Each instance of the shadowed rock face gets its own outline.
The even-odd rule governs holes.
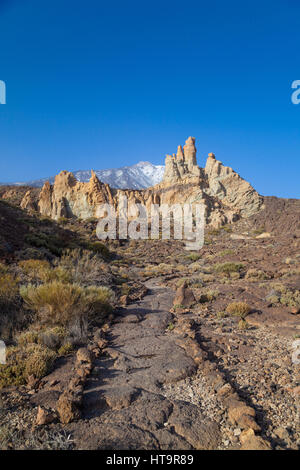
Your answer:
[[[86,183],[78,182],[71,172],[63,171],[57,175],[53,187],[47,182],[42,188],[39,199],[38,208],[41,214],[55,219],[74,216],[84,219],[95,216],[99,205],[105,203],[111,203],[117,209],[119,195],[127,195],[129,206],[139,203],[149,208],[151,204],[166,204],[203,203],[205,207],[206,223],[213,227],[217,227],[234,221],[241,217],[247,217],[259,211],[263,200],[250,184],[244,180],[231,168],[225,166],[215,158],[214,154],[209,154],[205,168],[201,168],[197,165],[195,141],[195,137],[189,137],[183,148],[179,146],[176,154],[166,156],[164,177],[162,182],[145,190],[116,190],[101,182],[93,171],[90,181]],[[32,209],[31,194],[27,192],[22,202],[22,208]]]

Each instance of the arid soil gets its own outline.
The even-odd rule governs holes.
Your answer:
[[[300,365],[292,360],[293,344],[300,335],[300,260],[299,201],[284,201],[267,197],[264,210],[260,214],[218,230],[207,231],[204,247],[197,253],[185,251],[183,243],[176,241],[143,241],[112,243],[110,248],[114,253],[113,270],[125,280],[115,311],[105,325],[90,331],[88,343],[75,354],[71,353],[58,359],[52,372],[39,382],[0,391],[0,441],[2,448],[99,449],[300,449]],[[60,399],[69,386],[72,390],[73,403]],[[36,416],[42,410],[49,419],[38,421]]]

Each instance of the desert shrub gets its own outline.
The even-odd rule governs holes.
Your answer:
[[[44,324],[53,325],[68,325],[75,317],[82,316],[86,316],[90,319],[95,319],[104,315],[110,311],[113,294],[110,289],[103,287],[97,287],[93,286],[84,288],[76,284],[68,284],[56,281],[38,286],[29,285],[22,287],[20,291],[24,301],[29,308],[37,313],[39,318]]]
[[[58,352],[62,346],[64,342],[67,335],[67,332],[65,328],[60,326],[50,328],[35,330],[30,330],[23,332],[16,337],[16,341],[18,346],[22,348],[26,348],[30,345],[40,345],[46,347],[51,350]]]
[[[185,306],[181,304],[175,304],[173,307],[174,310],[181,309],[185,309]]]
[[[212,274],[201,273],[200,272],[199,277],[203,282],[212,282],[216,279],[215,278]]]
[[[270,276],[268,274],[261,270],[251,269],[249,269],[246,274],[245,278],[249,280],[257,281],[261,280],[265,280],[270,279]]]
[[[218,256],[222,257],[229,256],[233,255],[234,253],[235,252],[231,249],[225,249],[218,253]]]
[[[23,313],[21,307],[21,300],[19,294],[19,290],[18,286],[17,281],[11,274],[4,274],[0,276],[0,338],[6,341],[10,339],[13,333],[13,331],[25,321]]]
[[[294,276],[300,276],[300,268],[293,269],[289,268],[287,269],[281,269],[278,273],[284,278],[286,278]]]
[[[32,260],[24,260],[19,262],[19,266],[31,281],[35,281],[48,282],[56,280],[63,282],[71,282],[71,274],[66,270],[59,266],[54,268],[53,269],[48,261],[44,260],[30,259]]]
[[[51,371],[54,361],[56,357],[56,353],[48,348],[40,345],[33,345],[27,349],[26,353],[28,354],[25,362],[24,375],[25,379],[32,375],[36,378],[41,378],[46,375]]]
[[[59,281],[64,283],[68,283],[72,281],[72,276],[70,272],[69,272],[65,269],[59,266],[45,272],[45,276],[43,280],[44,282]]]
[[[196,272],[202,270],[203,267],[201,263],[195,262],[191,263],[188,267],[188,270],[192,272]]]
[[[226,309],[226,313],[233,316],[238,316],[242,318],[244,318],[250,313],[251,309],[249,305],[247,303],[243,302],[233,302],[229,304],[228,304]]]
[[[39,259],[44,259],[45,255],[45,252],[42,250],[36,248],[30,247],[28,247],[26,248],[15,252],[16,258],[20,260]]]
[[[217,290],[205,289],[201,294],[199,300],[200,303],[204,303],[209,302],[214,300],[218,297],[219,293]]]
[[[24,273],[32,280],[43,280],[46,274],[50,269],[50,264],[48,261],[44,260],[32,259],[28,259],[30,260],[24,260],[19,262],[19,266]]]
[[[71,342],[68,342],[64,344],[59,348],[58,353],[61,356],[66,355],[70,353],[74,350],[73,345],[72,346]]]
[[[62,252],[63,248],[63,241],[58,236],[46,234],[42,232],[37,233],[39,234],[33,233],[26,235],[25,240],[28,244],[34,247],[39,248],[44,248],[48,250],[56,256],[60,256]]]
[[[97,242],[91,242],[86,244],[86,248],[91,251],[100,255],[105,259],[109,259],[110,257],[110,252],[108,248],[102,243],[99,241],[95,241]]]
[[[39,340],[39,336],[38,332],[34,331],[25,331],[18,335],[16,339],[17,343],[20,347],[25,347],[30,344],[38,344]]]
[[[217,318],[222,319],[227,317],[227,313],[224,311],[218,311],[217,314]]]
[[[246,330],[250,327],[249,326],[248,322],[244,319],[242,318],[238,323],[238,328],[242,330]]]
[[[114,296],[113,292],[107,287],[101,287],[91,286],[84,289],[81,296],[81,301],[83,312],[88,314],[88,318],[92,320],[97,320],[101,314],[106,314],[112,311],[112,306],[111,306]]]
[[[18,285],[16,279],[10,274],[4,274],[0,276],[0,310],[7,310],[11,308],[14,308],[17,302],[18,292]]]
[[[60,324],[65,325],[68,321],[79,303],[81,291],[79,286],[73,285],[68,285],[55,281],[53,282],[38,286],[31,285],[31,284],[21,287],[20,292],[23,299],[27,306],[32,310],[38,313],[38,315],[43,322],[47,324]]]
[[[24,363],[20,363],[22,364],[5,365],[1,365],[0,363],[0,390],[5,387],[8,387],[14,385],[21,385],[25,383],[24,372],[25,367]]]
[[[156,275],[165,274],[169,273],[173,271],[174,267],[173,265],[164,263],[160,263],[159,265],[149,265],[145,268],[144,275],[147,276],[151,276]]]
[[[5,264],[1,263],[0,264],[0,276],[8,273],[8,268]]]
[[[85,250],[79,249],[69,250],[70,249],[64,251],[59,261],[57,261],[57,268],[60,268],[62,273],[67,272],[70,278],[69,282],[73,282],[84,286],[110,283],[112,278],[109,266],[103,262],[103,259],[98,254]]]
[[[174,330],[175,326],[174,323],[170,322],[169,321],[167,328],[167,330],[171,331]]]
[[[189,284],[189,279],[184,277],[185,278],[181,278],[176,281],[176,287],[180,287],[184,284],[187,283],[185,284]]]
[[[175,268],[177,272],[182,272],[186,271],[187,267],[186,266],[181,264],[177,264],[175,267]]]
[[[67,335],[67,331],[65,327],[61,326],[57,326],[49,328],[48,328],[41,331],[39,333],[38,343],[48,347],[49,349],[58,350],[58,349],[63,343]]]
[[[200,259],[201,257],[201,255],[197,253],[192,253],[188,255],[187,258],[192,261],[196,261]]]
[[[7,365],[0,365],[0,389],[12,385],[21,385],[25,383],[31,374],[36,378],[41,378],[50,372],[56,357],[56,353],[43,346],[36,344],[28,344],[23,347],[16,346],[7,348]]]
[[[224,263],[216,264],[214,268],[217,273],[220,273],[228,275],[231,273],[235,272],[239,272],[243,270],[244,269],[244,265],[241,263],[230,262],[226,262]]]
[[[279,303],[280,303],[285,306],[290,307],[300,307],[300,290],[288,288],[289,287],[282,285],[284,284],[274,284],[273,287],[274,288],[276,293],[272,296],[268,297],[269,302],[275,305]]]

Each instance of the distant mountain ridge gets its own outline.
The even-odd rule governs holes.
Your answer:
[[[164,165],[154,165],[149,162],[145,162],[141,161],[133,165],[114,169],[98,170],[94,170],[97,176],[103,183],[107,183],[112,187],[120,189],[145,189],[161,182],[163,178],[165,168]],[[51,177],[19,183],[10,183],[10,185],[20,186],[23,185],[34,187],[42,187],[47,180],[52,184],[54,183],[55,176],[51,176]],[[79,170],[72,173],[79,182],[88,182],[91,176],[91,170]],[[0,183],[1,185],[6,185],[9,183]]]

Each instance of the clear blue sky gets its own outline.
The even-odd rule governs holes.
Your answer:
[[[100,169],[133,164],[143,160],[162,165],[166,153],[172,153],[190,134],[197,138],[198,162],[203,167],[208,152],[214,152],[219,159],[236,170],[254,185],[261,194],[300,198],[300,106],[291,103],[291,83],[300,78],[300,0],[204,1],[161,1],[42,0],[0,0],[0,78],[7,84],[7,104],[0,107],[0,181],[24,181],[56,174],[59,170]]]

